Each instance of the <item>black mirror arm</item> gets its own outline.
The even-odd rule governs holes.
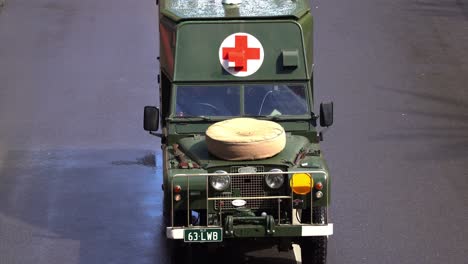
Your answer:
[[[311,112],[311,121],[313,126],[316,127],[317,125],[317,121],[319,118],[320,117],[313,112]]]
[[[162,136],[162,133],[158,133],[151,131],[148,133],[150,134],[157,137],[162,138],[163,134]]]
[[[319,139],[319,141],[323,141],[324,139],[324,137],[323,137],[325,133],[328,129],[330,127],[326,127],[320,131],[317,132],[317,136]]]

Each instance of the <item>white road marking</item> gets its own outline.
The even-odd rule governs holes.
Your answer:
[[[295,257],[296,263],[298,264],[302,264],[301,253],[301,249],[299,245],[297,244],[293,244],[293,250]]]

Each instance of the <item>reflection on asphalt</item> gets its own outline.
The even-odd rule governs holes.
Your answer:
[[[165,231],[162,219],[162,177],[160,152],[141,150],[123,149],[121,150],[59,150],[9,151],[3,159],[5,163],[0,169],[0,254],[4,263],[168,263],[167,257],[164,253],[165,239]],[[289,254],[276,254],[274,262],[269,258],[275,250],[255,253],[247,263],[292,263]]]
[[[3,259],[8,258],[13,263],[154,263],[158,246],[155,242],[161,234],[161,183],[160,170],[154,162],[148,164],[140,161],[155,159],[153,152],[137,150],[43,150],[39,151],[10,151],[0,172],[0,199],[1,233],[0,254]],[[115,165],[116,161],[127,161],[126,165]]]

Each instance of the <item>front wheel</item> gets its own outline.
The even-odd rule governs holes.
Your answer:
[[[303,264],[325,264],[327,256],[327,246],[328,238],[325,236],[318,237],[313,237],[305,238],[300,242],[301,250],[301,256]]]
[[[301,249],[301,256],[303,264],[326,264],[327,252],[328,236],[318,236],[316,237],[303,237],[300,243]],[[328,224],[327,207],[314,207],[312,213],[312,224]],[[306,220],[310,221],[310,211],[305,211],[304,216]]]
[[[169,261],[165,263],[172,264],[194,264],[196,263],[193,257],[193,255],[194,251],[192,247],[183,244],[183,242],[179,240],[175,240],[167,239],[167,247],[166,256],[169,260]]]

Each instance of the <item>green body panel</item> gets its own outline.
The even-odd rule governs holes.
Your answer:
[[[187,197],[190,196],[190,208],[195,209],[199,209],[206,208],[206,177],[201,177],[194,176],[190,177],[179,177],[174,179],[172,184],[170,180],[164,185],[171,186],[180,185],[183,191],[179,194],[182,196],[182,201],[174,204],[175,209],[187,209]],[[206,173],[206,170],[198,169],[170,169],[168,172],[168,179],[172,179],[174,175],[178,174],[193,173]],[[168,187],[168,191],[172,190]],[[170,194],[168,194],[170,198]],[[193,193],[196,192],[196,194]]]
[[[214,122],[194,123],[182,122],[169,124],[169,130],[176,135],[181,135],[181,137],[185,137],[188,134],[204,134],[207,129],[210,125],[214,123]],[[283,121],[279,122],[283,127],[286,131],[290,132],[311,131],[315,131],[315,129],[309,122],[305,121],[298,121],[296,120],[288,122]]]
[[[313,179],[314,183],[322,182],[323,186],[323,197],[320,199],[313,199],[313,207],[322,206],[329,206],[329,177],[327,167],[323,158],[319,156],[320,157],[308,157],[301,161],[301,164],[308,163],[310,167],[314,168],[320,166],[320,169],[323,169],[326,173],[325,175],[319,174],[312,174]],[[307,199],[304,199],[305,207],[310,207],[310,194],[305,197]],[[306,169],[306,167],[297,167],[289,169],[289,171],[302,171]],[[294,198],[300,198],[298,199],[304,198],[304,196],[300,195],[294,194]],[[311,194],[315,196],[317,190],[314,189]]]
[[[250,80],[254,81],[269,80],[310,80],[313,69],[313,20],[308,1],[301,0],[293,1],[270,0],[262,1],[246,1],[238,6],[239,12],[231,11],[236,7],[222,5],[220,0],[213,1],[189,0],[166,0],[161,2],[160,31],[160,62],[161,70],[174,82],[202,81],[206,82],[223,81],[243,81]],[[218,53],[221,43],[227,36],[240,32],[250,34],[254,36],[262,43],[265,54],[263,65],[256,73],[248,77],[242,78],[235,77],[225,72],[219,62]],[[283,51],[298,51],[298,67],[283,69],[281,63],[281,53]]]
[[[313,156],[307,156],[298,164],[294,164],[294,159],[301,150],[319,151],[319,144],[311,144],[307,138],[303,136],[293,135],[288,135],[285,149],[273,157],[268,159],[247,161],[228,161],[219,159],[215,157],[208,152],[204,136],[188,136],[177,141],[179,147],[185,154],[188,159],[193,161],[200,165],[203,169],[183,169],[177,168],[178,164],[173,156],[167,173],[168,175],[165,185],[172,187],[170,180],[177,174],[187,174],[206,173],[213,172],[220,169],[228,171],[231,166],[251,166],[260,165],[275,168],[281,168],[288,171],[322,170],[327,173],[326,177],[320,174],[311,174],[315,182],[322,181],[324,198],[315,200],[313,206],[328,206],[329,202],[329,182],[328,169],[324,159],[321,155]],[[183,201],[175,204],[175,209],[186,209],[186,199],[190,191],[198,191],[197,195],[190,195],[190,209],[206,209],[207,205],[206,200],[206,189],[207,185],[206,178],[202,176],[191,176],[189,177],[179,177],[174,180],[174,185],[178,185],[187,191],[181,193]],[[304,196],[299,195],[295,198],[304,198],[305,205],[309,205],[310,195]],[[311,195],[315,195],[315,190]]]
[[[242,166],[254,164],[275,165],[288,166],[293,163],[295,157],[299,151],[307,145],[308,141],[305,137],[297,136],[288,136],[285,149],[275,156],[269,159],[248,161],[227,161],[218,159],[209,153],[206,144],[205,137],[188,137],[180,140],[179,143],[184,152],[203,167],[207,169],[212,167]]]
[[[213,21],[185,22],[178,26],[176,53],[175,55],[174,82],[181,82],[194,81],[198,82],[233,81],[246,81],[253,80],[257,81],[280,80],[284,81],[291,80],[305,80],[309,79],[304,53],[304,49],[301,28],[299,24],[294,21],[281,21],[263,20],[261,21]],[[264,60],[262,66],[257,72],[247,77],[240,78],[225,72],[220,63],[219,56],[219,52],[220,46],[224,39],[230,35],[239,32],[251,34],[257,38],[262,44],[264,51]],[[288,50],[297,51],[300,59],[297,68],[284,68],[280,62],[282,50]],[[271,31],[272,26],[275,30]]]
[[[312,15],[309,14],[302,17],[298,22],[301,26],[303,35],[304,47],[306,55],[306,64],[310,74],[309,77],[312,77],[313,69],[313,32],[314,34],[313,28],[314,24],[313,23],[313,19]]]
[[[265,227],[261,225],[234,225],[234,235],[226,235],[226,238],[238,238],[261,237],[272,237],[270,238],[279,237],[300,237],[302,230],[300,225],[289,225],[275,226],[275,233],[271,234],[267,234]]]

